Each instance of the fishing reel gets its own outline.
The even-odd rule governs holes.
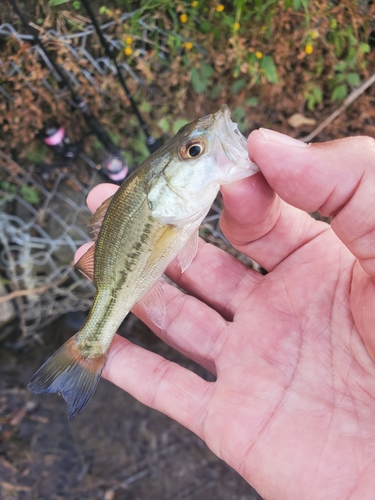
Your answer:
[[[65,129],[53,120],[47,120],[38,136],[53,152],[60,160],[52,164],[44,163],[40,165],[40,169],[41,177],[45,180],[49,180],[51,175],[51,169],[62,166],[71,166],[76,159],[80,156],[92,167],[97,169],[113,183],[120,184],[127,176],[129,169],[119,152],[115,151],[108,152],[98,166],[95,162],[89,160],[82,150],[84,138],[94,132],[85,135],[76,143],[72,142],[66,133]]]
[[[66,134],[65,129],[52,120],[48,120],[44,125],[42,130],[39,135],[43,142],[58,156],[62,159],[66,160],[67,164],[70,166],[79,153],[81,148],[81,140],[77,143],[72,143],[70,139]]]

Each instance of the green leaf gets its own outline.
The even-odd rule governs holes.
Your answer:
[[[172,127],[172,131],[175,135],[179,130],[181,128],[188,123],[190,121],[184,118],[180,118],[176,120]]]
[[[38,143],[38,144],[27,151],[26,152],[24,156],[30,161],[34,163],[40,163],[44,161],[47,155],[48,151],[47,146],[44,145],[44,143]]]
[[[359,75],[356,73],[352,72],[347,75],[347,83],[352,86],[357,86],[359,85],[361,80],[360,79]]]
[[[247,127],[247,123],[245,119],[246,115],[246,111],[241,106],[237,106],[237,107],[233,109],[232,116],[233,121],[236,122],[240,131],[243,132],[245,131]]]
[[[203,76],[208,79],[210,77],[211,77],[214,72],[214,70],[211,65],[208,64],[203,62],[201,66],[201,71]]]
[[[346,67],[347,67],[347,63],[345,61],[341,61],[335,65],[334,66],[334,70],[338,72],[342,72],[345,71]]]
[[[114,132],[110,130],[108,130],[108,134],[110,137],[110,138],[114,144],[114,145],[118,147],[120,143],[121,139],[121,136]]]
[[[213,67],[205,63],[202,63],[200,67],[196,68],[194,67],[191,72],[191,81],[194,89],[196,93],[202,93],[208,88],[210,78],[214,72]]]
[[[203,33],[207,34],[211,32],[212,28],[212,24],[208,21],[203,21],[199,26],[199,30]]]
[[[260,66],[263,71],[266,78],[270,83],[274,83],[277,84],[279,83],[276,66],[275,65],[271,56],[263,56],[260,60]]]
[[[228,15],[227,17],[221,19],[220,24],[227,26],[231,28],[232,28],[235,21],[235,18],[232,16]],[[221,29],[221,34],[222,32],[222,27]]]
[[[173,20],[175,25],[178,25],[178,19],[176,14],[175,9],[171,8],[167,8],[167,11]]]
[[[91,139],[91,145],[95,150],[99,150],[99,151],[103,149],[104,147],[103,145],[96,136],[93,136]]]
[[[356,48],[352,47],[349,47],[346,58],[347,63],[353,67],[355,66],[357,59],[357,52]]]
[[[40,195],[38,191],[34,188],[26,185],[23,185],[20,190],[19,193],[22,198],[26,201],[31,204],[35,204],[39,203],[40,199]]]
[[[8,193],[12,193],[16,192],[17,188],[15,184],[11,184],[10,182],[6,181],[1,181],[0,184],[0,189],[1,189]]]
[[[312,84],[313,85],[309,84],[308,83],[306,91],[304,94],[304,96],[307,102],[307,106],[310,111],[314,110],[316,104],[321,103],[323,98],[323,94],[322,90],[319,86]]]
[[[246,112],[243,107],[239,106],[235,107],[232,114],[234,121],[238,122],[244,119],[246,115]]]
[[[321,88],[317,86],[315,86],[312,91],[312,94],[314,98],[317,103],[321,103],[323,99],[323,93]]]
[[[346,74],[342,73],[337,73],[333,78],[334,83],[336,86],[345,82],[347,77],[346,78]]]
[[[142,158],[145,158],[149,156],[149,151],[146,144],[144,140],[136,138],[130,142],[130,147],[135,151],[140,154]]]
[[[145,113],[147,113],[151,112],[152,108],[151,104],[145,101],[143,101],[140,106],[140,110]]]
[[[286,10],[290,8],[292,5],[292,0],[285,0],[284,3],[284,7]]]
[[[57,6],[65,3],[67,3],[71,0],[49,0],[49,5],[53,7],[53,6]]]
[[[246,86],[246,80],[244,79],[239,79],[233,83],[231,90],[233,94],[236,94]]]
[[[365,43],[361,43],[359,46],[359,50],[362,54],[369,53],[371,49],[369,44]]]
[[[210,93],[211,98],[213,99],[217,99],[220,95],[222,91],[223,87],[223,85],[219,84],[213,87]]]
[[[245,100],[245,102],[248,106],[252,107],[256,107],[259,103],[259,101],[258,97],[254,96]]]
[[[316,103],[316,102],[312,94],[307,94],[306,96],[307,106],[310,111],[313,111],[315,107]]]
[[[348,39],[350,45],[355,46],[357,45],[357,40],[355,36],[351,34],[349,34]]]
[[[165,118],[161,118],[158,122],[157,124],[164,133],[168,133],[170,129],[170,125],[169,121]]]
[[[300,8],[302,4],[302,0],[293,0],[293,9],[296,11],[298,11]]]
[[[333,101],[336,100],[343,100],[347,95],[347,87],[345,83],[334,88],[332,94],[331,93],[331,98]]]
[[[201,74],[197,68],[193,68],[191,72],[191,82],[195,92],[198,93],[202,93],[206,90],[208,82],[203,79],[202,78]]]

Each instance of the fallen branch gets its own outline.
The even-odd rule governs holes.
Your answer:
[[[348,97],[344,100],[343,104],[336,110],[307,136],[299,140],[305,142],[309,142],[325,128],[333,121],[350,105],[369,87],[375,82],[375,73],[373,75],[350,93]]]

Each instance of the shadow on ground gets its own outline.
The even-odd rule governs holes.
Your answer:
[[[259,496],[238,474],[211,453],[203,442],[189,431],[162,414],[146,407],[110,383],[102,380],[94,397],[84,412],[71,421],[67,420],[64,401],[56,395],[35,396],[26,389],[27,382],[38,367],[57,347],[77,330],[77,316],[68,316],[50,326],[43,336],[45,343],[23,352],[14,352],[9,345],[0,347],[0,498],[6,500],[89,500],[93,499],[112,500],[167,500],[171,499],[198,500],[259,500]],[[123,333],[133,341],[192,369],[208,379],[210,375],[165,345],[140,322],[130,317],[123,327]]]

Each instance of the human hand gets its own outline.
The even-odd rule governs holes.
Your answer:
[[[198,253],[189,269],[182,275],[177,262],[172,263],[166,274],[190,295],[168,285],[164,286],[167,308],[165,326],[162,331],[151,323],[140,303],[132,310],[165,342],[216,374],[216,382],[208,382],[187,370],[118,336],[113,340],[103,375],[144,403],[167,414],[200,436],[215,453],[235,469],[267,499],[374,499],[375,427],[375,148],[373,139],[359,137],[308,146],[271,131],[255,131],[248,138],[251,157],[263,172],[222,188],[224,207],[222,229],[233,245],[268,270],[269,274],[262,276],[219,249],[201,241]],[[89,194],[88,203],[92,211],[118,188],[110,185],[99,185]],[[333,215],[331,226],[314,220],[304,212],[318,210],[325,215]]]

